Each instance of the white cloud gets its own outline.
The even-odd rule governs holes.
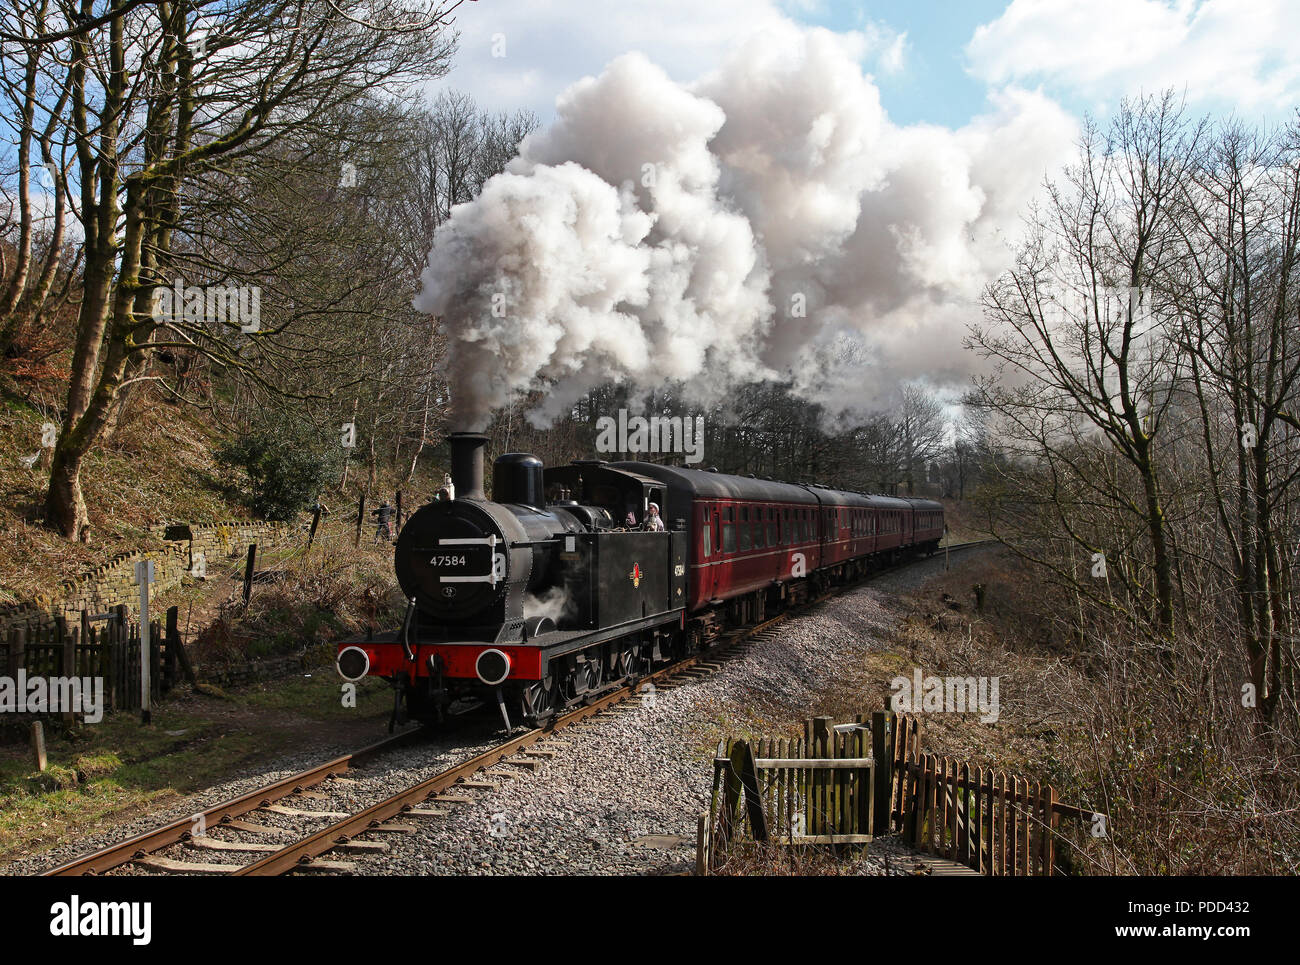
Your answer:
[[[1244,109],[1268,111],[1290,110],[1300,94],[1300,61],[1294,53],[1295,38],[1300,34],[1300,5],[1291,0],[1056,0],[1014,0],[997,19],[976,29],[966,51],[974,75],[992,85],[1045,82],[1103,103],[1118,96],[1157,92],[1166,88],[1185,89],[1191,101],[1220,101]]]

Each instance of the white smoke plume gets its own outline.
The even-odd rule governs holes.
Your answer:
[[[960,349],[966,323],[975,319],[979,290],[1008,260],[1019,219],[1045,174],[1066,156],[1076,130],[1074,121],[1044,96],[1009,89],[994,98],[993,112],[958,130],[891,124],[844,36],[791,24],[752,35],[726,63],[690,87],[675,82],[639,53],[624,55],[560,95],[555,124],[526,138],[515,161],[438,229],[415,307],[441,317],[450,336],[448,364],[457,428],[483,428],[493,410],[539,385],[548,390],[532,421],[545,425],[591,388],[614,379],[642,391],[679,381],[700,404],[712,403],[741,381],[791,377],[804,397],[837,411],[865,409],[888,398],[899,383],[923,377],[936,384],[964,380],[975,362]]]
[[[556,586],[544,591],[538,596],[528,592],[523,599],[523,613],[525,618],[542,617],[549,618],[558,625],[566,615],[568,615],[574,602],[563,586]]]

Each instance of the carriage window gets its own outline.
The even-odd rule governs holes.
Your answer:
[[[735,529],[735,525],[731,522],[724,522],[722,529],[722,552],[727,553],[734,552],[736,548]]]
[[[758,549],[764,548],[762,514],[762,510],[760,509],[755,512],[755,519],[752,529],[752,542],[753,548]]]
[[[706,509],[704,520],[704,524],[702,528],[702,558],[708,558],[711,554],[711,544],[712,528],[709,522],[709,516]]]
[[[741,509],[741,521],[739,525],[739,548],[742,552],[751,549],[752,542],[751,533],[751,528],[748,522],[748,509]]]

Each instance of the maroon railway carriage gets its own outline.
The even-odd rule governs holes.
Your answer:
[[[862,494],[686,468],[623,461],[610,466],[663,482],[667,496],[662,515],[673,525],[686,529],[689,535],[688,608],[693,615],[729,604],[734,619],[754,620],[801,599],[828,584],[862,576],[873,566],[893,561],[905,553],[934,552],[943,534],[943,506],[935,501]]]
[[[498,704],[504,717],[539,722],[563,708],[642,675],[655,665],[705,647],[727,626],[751,623],[901,556],[936,550],[943,531],[943,509],[937,502],[869,495],[647,463],[588,460],[544,470],[539,459],[524,453],[505,454],[494,465],[492,499],[485,496],[482,457],[486,436],[464,433],[451,437],[456,501],[427,503],[408,519],[395,546],[395,567],[408,607],[402,627],[393,633],[339,644],[338,669],[345,680],[384,676],[396,689],[394,719],[440,720],[457,697],[485,698]],[[658,504],[667,532],[641,532],[650,502]]]

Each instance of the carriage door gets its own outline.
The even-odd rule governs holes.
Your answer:
[[[705,560],[706,565],[703,582],[703,595],[706,600],[716,598],[720,566],[719,563],[722,533],[720,516],[720,512],[716,507],[706,512],[705,525],[707,532],[707,542],[710,549],[709,559]]]

